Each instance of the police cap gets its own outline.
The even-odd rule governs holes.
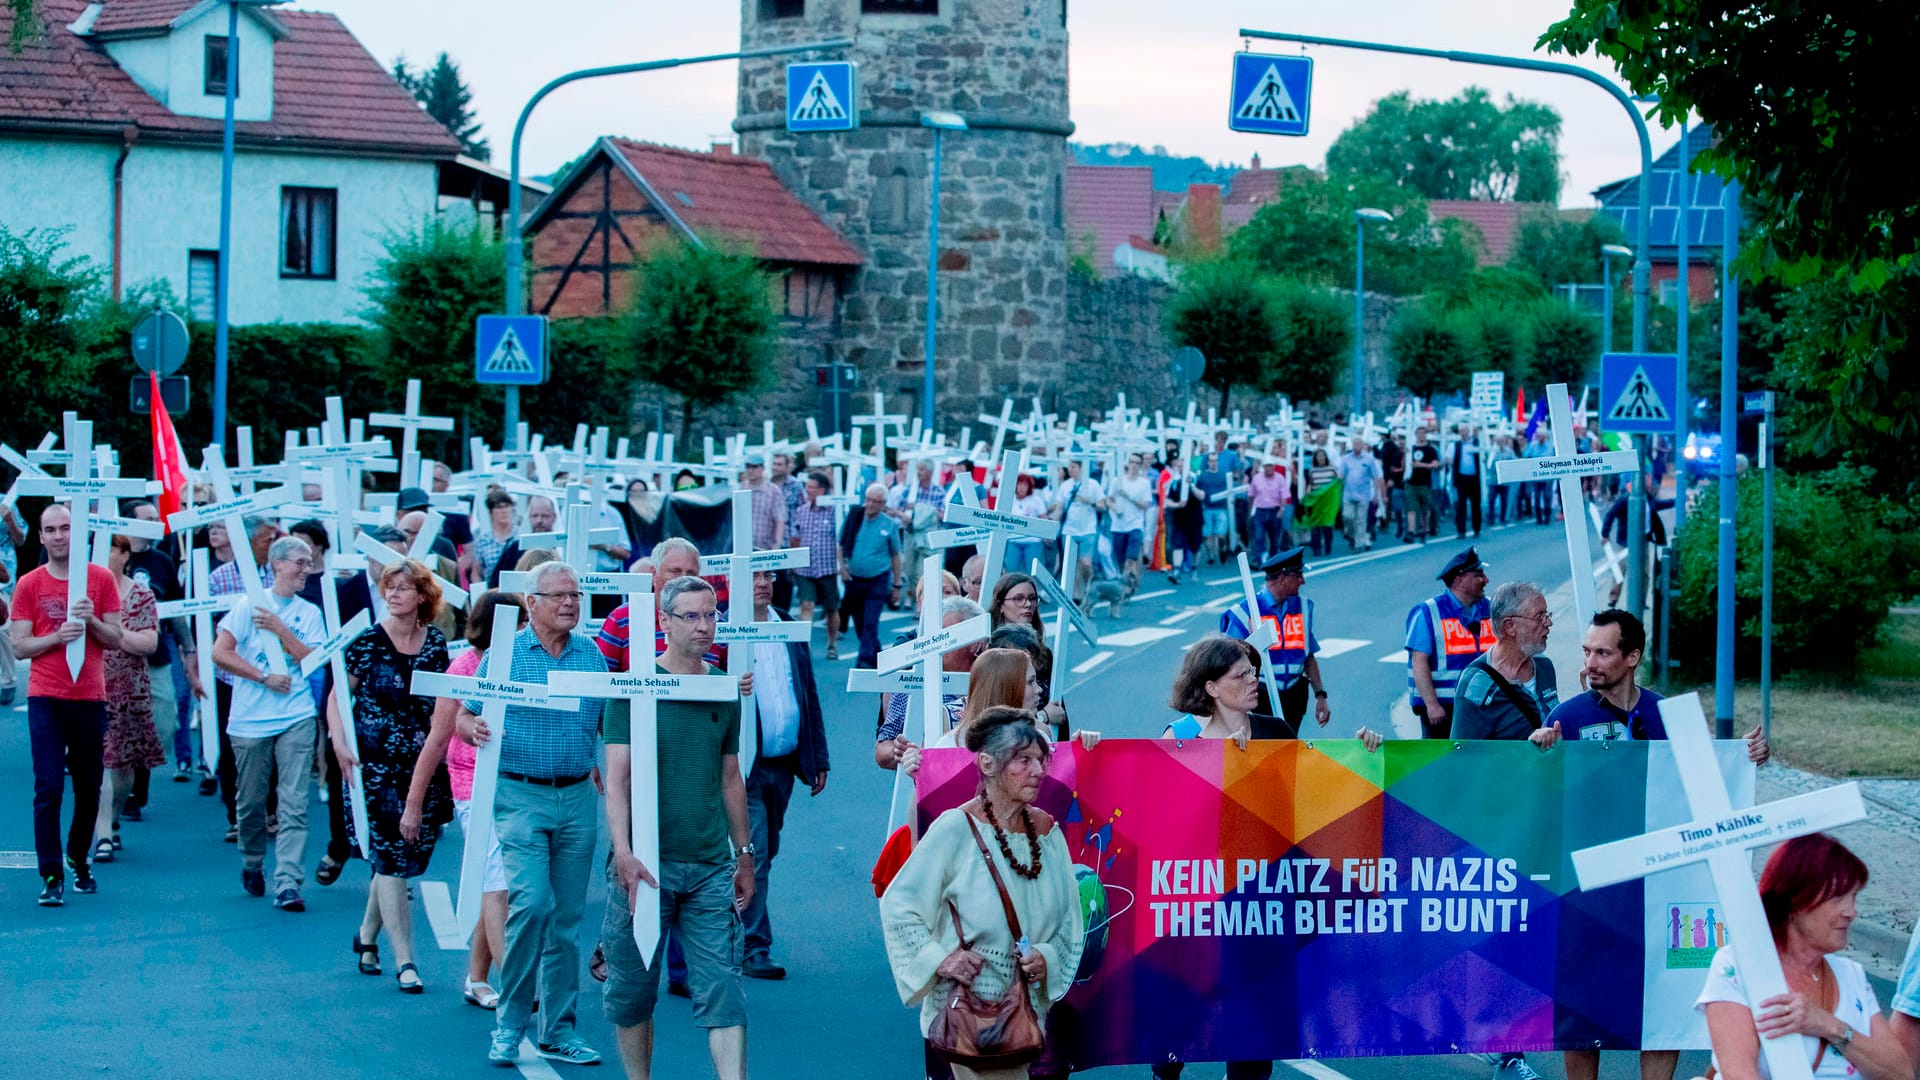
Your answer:
[[[1484,573],[1489,565],[1481,560],[1474,548],[1470,546],[1452,558],[1438,576],[1440,580],[1449,584],[1459,574],[1470,571],[1480,571]]]

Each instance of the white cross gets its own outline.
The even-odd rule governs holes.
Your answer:
[[[945,732],[946,720],[943,693],[926,691],[929,686],[944,689],[942,666],[945,654],[986,639],[991,633],[991,617],[984,613],[949,627],[943,627],[942,556],[929,554],[923,561],[918,632],[914,640],[883,650],[878,656],[875,670],[882,675],[916,665],[920,668],[922,737],[920,746],[929,746]],[[902,800],[904,773],[896,768],[892,805],[889,815],[889,835],[904,816]]]
[[[474,677],[416,670],[410,676],[409,691],[415,695],[483,702],[482,716],[491,737],[477,748],[469,810],[470,827],[464,839],[462,869],[455,919],[464,938],[472,933],[479,920],[486,860],[492,838],[501,746],[506,734],[505,714],[509,704],[562,712],[579,712],[578,699],[551,697],[546,683],[516,682],[512,677],[512,658],[520,608],[501,600],[495,604],[488,652]]]
[[[1031,563],[1031,576],[1035,578],[1041,593],[1057,606],[1053,646],[1053,665],[1050,678],[1049,701],[1062,701],[1065,689],[1067,629],[1070,623],[1093,648],[1099,643],[1091,625],[1067,593],[1036,557]],[[1075,574],[1074,536],[1068,535],[1061,542],[1063,573]]]
[[[1858,784],[1850,783],[1737,811],[1717,768],[1697,693],[1661,700],[1659,709],[1694,821],[1571,853],[1581,889],[1593,890],[1695,862],[1705,862],[1728,927],[1736,964],[1750,1006],[1757,1015],[1761,1001],[1789,991],[1751,870],[1751,850],[1863,819],[1867,815]],[[1797,1035],[1783,1035],[1760,1043],[1765,1062],[1775,1080],[1811,1080],[1812,1073]],[[1557,396],[1564,410],[1565,394]]]
[[[521,538],[523,550],[532,550],[536,542],[542,547],[553,537],[565,537],[564,563],[574,570],[581,592],[591,595],[621,595],[651,590],[651,575],[617,572],[601,572],[593,569],[592,543],[617,542],[621,537],[620,530],[612,528],[593,529],[591,525],[594,509],[590,503],[580,501],[580,485],[569,485],[564,501],[566,531],[559,534],[529,534]],[[499,588],[506,591],[525,592],[533,588],[533,574],[528,572],[502,571]]]
[[[301,677],[308,678],[324,664],[331,665],[335,703],[348,750],[356,762],[351,771],[348,793],[355,832],[364,856],[370,859],[370,834],[366,805],[364,781],[352,691],[344,656],[347,647],[373,624],[369,613],[363,610],[343,625],[340,620],[337,590],[331,580],[321,582],[322,607],[328,638],[300,661]]]
[[[215,667],[213,658],[215,617],[229,610],[239,602],[240,594],[214,595],[211,590],[209,552],[204,549],[190,547],[188,553],[193,596],[188,599],[157,604],[158,618],[191,617],[193,621],[199,682],[207,694],[198,704],[202,738],[203,757],[210,774],[218,769],[219,745],[215,699],[212,694],[215,678]]]
[[[984,560],[981,595],[989,598],[1003,572],[1007,545],[1011,535],[1049,539],[1059,535],[1060,523],[1049,518],[1027,518],[1017,513],[1014,491],[1020,471],[1020,455],[1012,450],[999,455],[1000,468],[993,510],[974,506],[970,483],[965,490],[968,496],[961,507],[949,507],[946,520],[953,524],[970,524],[989,530]]]
[[[884,456],[887,427],[898,426],[904,428],[907,422],[907,417],[900,414],[886,414],[884,407],[884,394],[876,389],[873,393],[873,413],[865,415],[855,415],[850,420],[856,429],[862,426],[871,426],[874,432],[873,445],[875,452],[881,459],[881,467],[884,468]]]
[[[754,653],[753,644],[762,641],[805,641],[810,634],[810,625],[793,622],[754,623],[753,577],[756,572],[810,566],[811,549],[799,548],[756,553],[753,548],[753,491],[741,489],[731,493],[732,554],[702,558],[700,567],[702,574],[727,574],[730,604],[724,622],[716,627],[716,642],[728,643],[728,674],[737,677],[753,671]],[[757,752],[757,713],[753,695],[742,690],[739,697],[742,719],[738,752],[742,776],[749,775]],[[721,627],[726,627],[730,632],[722,635]]]
[[[410,559],[419,563],[427,569],[448,603],[456,608],[464,610],[469,602],[468,592],[433,571],[432,541],[439,533],[442,516],[438,511],[428,511],[425,519],[408,552],[403,554],[363,532],[356,534],[354,548],[369,560],[367,574],[374,597],[379,595],[377,584],[379,573],[374,566],[382,568]]]
[[[208,446],[203,455],[204,469],[209,474],[216,496],[214,503],[181,510],[169,516],[168,526],[177,532],[216,522],[220,522],[228,533],[234,564],[251,607],[255,612],[271,610],[266,587],[262,585],[244,520],[246,516],[257,514],[298,500],[299,491],[288,485],[257,491],[250,495],[234,497],[219,446]],[[282,645],[275,639],[265,650],[270,674],[287,676],[289,669]]]
[[[1509,459],[1496,464],[1496,479],[1504,483],[1525,480],[1558,479],[1564,514],[1564,525],[1575,594],[1575,624],[1584,627],[1595,611],[1595,587],[1587,522],[1577,509],[1584,503],[1580,480],[1582,476],[1638,472],[1637,454],[1633,450],[1576,454],[1566,384],[1550,384],[1546,390],[1554,436],[1555,457]]]
[[[1280,697],[1269,651],[1279,645],[1276,628],[1261,617],[1250,564],[1246,551],[1238,553],[1238,565],[1247,616],[1244,622],[1249,632],[1247,640],[1253,645],[1261,659],[1259,667],[1271,706],[1277,714],[1280,708]]]
[[[657,707],[660,700],[733,701],[740,692],[736,676],[674,674],[656,671],[657,661],[636,671],[617,673],[553,672],[548,676],[550,690],[583,698],[626,699],[631,702],[630,747],[631,760],[630,795],[631,848],[636,858],[653,874],[660,874]],[[643,964],[650,962],[661,935],[659,890],[641,880],[632,899],[633,933]],[[650,590],[629,595],[630,626],[637,635],[655,625],[655,597]],[[747,729],[747,714],[741,713],[742,736]],[[730,597],[730,605],[742,602]]]
[[[420,411],[421,382],[417,379],[409,379],[406,384],[405,407],[402,413],[372,413],[367,418],[369,426],[402,429],[402,442],[400,487],[420,487],[421,460],[417,450],[418,432],[422,430],[441,431],[453,431],[454,423],[453,418],[422,415]]]

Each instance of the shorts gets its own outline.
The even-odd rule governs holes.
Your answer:
[[[1204,512],[1203,528],[1204,535],[1210,537],[1229,535],[1229,512],[1223,508],[1208,507]]]
[[[491,837],[482,878],[482,892],[505,892],[507,888],[503,865],[501,843],[496,829]],[[470,827],[470,800],[457,800],[455,804],[455,813],[464,838]]]
[[[1411,513],[1423,513],[1430,512],[1435,508],[1434,490],[1431,486],[1415,485],[1408,485],[1405,490],[1406,512]]]
[[[838,610],[841,600],[840,579],[836,573],[815,577],[795,574],[794,579],[794,600],[795,604],[813,602],[830,612]]]
[[[618,1027],[631,1027],[652,1019],[658,999],[666,930],[671,929],[685,950],[695,1025],[710,1029],[745,1026],[747,1018],[742,972],[744,930],[733,906],[733,863],[662,862],[659,869],[662,934],[650,962],[643,966],[633,934],[632,916],[626,891],[620,887],[610,858],[607,865],[608,895],[600,938],[609,976],[603,988],[603,1010],[608,1021]]]
[[[1122,565],[1129,560],[1139,559],[1143,550],[1143,535],[1141,530],[1129,530],[1110,533],[1113,560],[1116,565]]]

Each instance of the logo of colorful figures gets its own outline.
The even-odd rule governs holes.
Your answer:
[[[1074,979],[1075,983],[1087,983],[1099,969],[1110,935],[1110,924],[1133,907],[1134,899],[1131,889],[1101,881],[1100,872],[1111,868],[1118,850],[1114,843],[1114,824],[1122,812],[1117,809],[1097,828],[1087,821],[1076,790],[1069,805],[1065,821],[1071,835],[1078,830],[1077,857],[1082,861],[1075,864],[1074,873],[1085,931],[1083,952]],[[1108,897],[1109,889],[1123,895],[1118,910],[1113,910]]]
[[[1665,905],[1664,936],[1666,943],[1666,968],[1670,970],[1707,969],[1716,950],[1728,943],[1727,927],[1715,905],[1708,903],[1673,902]]]

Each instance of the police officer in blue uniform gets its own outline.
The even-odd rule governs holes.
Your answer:
[[[1304,582],[1304,546],[1277,553],[1264,564],[1265,587],[1255,593],[1259,619],[1271,627],[1275,643],[1266,654],[1280,700],[1276,703],[1263,702],[1259,711],[1280,716],[1296,735],[1305,717],[1310,690],[1315,700],[1315,718],[1322,727],[1330,721],[1328,698],[1316,657],[1319,647],[1314,628],[1314,603],[1298,594]],[[1219,632],[1243,640],[1251,638],[1245,602],[1227,608],[1220,618]]]
[[[1411,708],[1420,721],[1423,738],[1446,738],[1451,737],[1454,696],[1462,671],[1478,656],[1488,651],[1497,640],[1485,595],[1488,579],[1487,566],[1470,546],[1450,560],[1438,577],[1448,587],[1442,592],[1413,606],[1407,614],[1405,647],[1408,653],[1408,684]]]

